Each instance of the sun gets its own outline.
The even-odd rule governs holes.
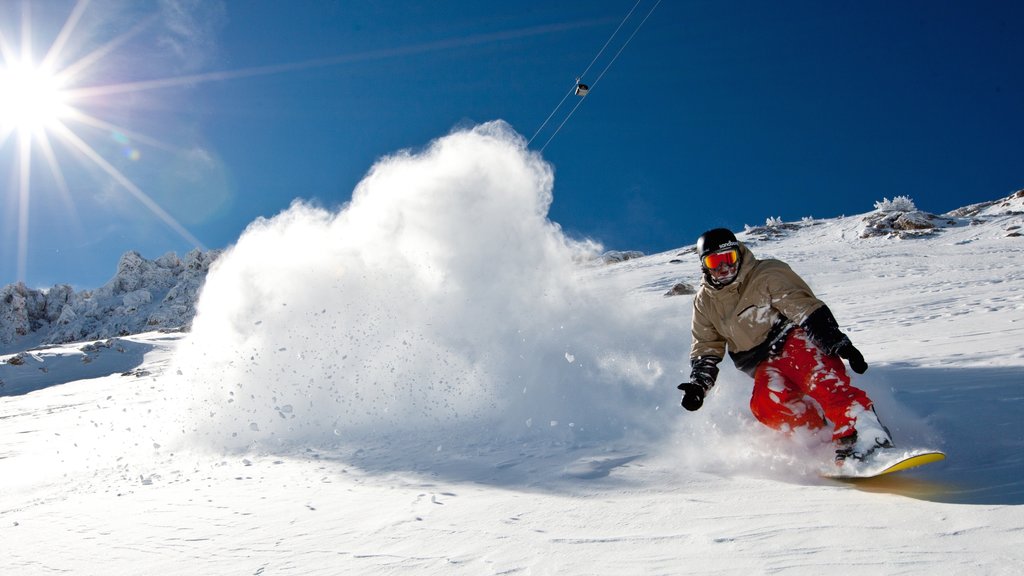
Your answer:
[[[82,186],[65,175],[66,166],[85,166],[90,173],[133,196],[144,208],[193,247],[204,248],[201,242],[122,171],[123,164],[110,157],[111,141],[116,142],[116,149],[125,150],[125,141],[131,140],[164,150],[172,147],[160,141],[117,124],[110,115],[117,109],[117,95],[186,84],[194,79],[160,79],[143,82],[97,84],[99,78],[116,78],[132,58],[120,56],[115,70],[110,56],[157,23],[156,15],[143,18],[135,25],[101,43],[102,31],[81,25],[91,0],[77,0],[51,42],[46,44],[52,25],[33,26],[31,0],[22,0],[20,22],[7,11],[0,10],[0,106],[0,207],[0,247],[14,246],[18,280],[26,279],[29,260],[30,225],[34,203],[50,210],[52,203],[40,203],[40,191],[46,190],[73,206],[74,194]],[[128,160],[137,162],[141,155],[133,147]]]
[[[0,125],[24,135],[38,134],[40,131],[52,129],[71,111],[61,77],[44,67],[25,60],[17,60],[0,65]]]

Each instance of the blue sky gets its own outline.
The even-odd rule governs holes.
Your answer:
[[[907,194],[924,210],[939,212],[1000,197],[1024,186],[1024,4],[1007,1],[973,2],[735,2],[663,0],[610,67],[612,58],[657,0],[474,2],[464,0],[348,2],[334,1],[128,1],[3,0],[0,5],[4,66],[28,49],[40,61],[70,17],[76,24],[62,45],[58,68],[85,60],[68,91],[80,90],[72,104],[92,120],[62,119],[80,145],[51,130],[52,162],[35,139],[27,186],[19,174],[20,140],[9,130],[0,147],[0,286],[21,279],[34,288],[67,282],[78,288],[97,288],[112,276],[121,253],[134,249],[149,258],[193,248],[226,248],[255,218],[274,216],[297,197],[339,207],[377,159],[404,149],[419,149],[454,129],[501,118],[530,139],[592,61],[584,82],[600,81],[542,153],[555,169],[554,201],[549,217],[574,237],[592,237],[611,249],[657,252],[690,244],[703,229],[762,224],[768,216],[791,220],[867,212],[880,199]],[[537,151],[578,100],[572,95],[530,146]]]

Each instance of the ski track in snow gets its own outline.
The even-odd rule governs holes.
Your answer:
[[[859,221],[848,218],[817,223],[783,239],[750,243],[755,255],[786,259],[830,305],[872,367],[854,382],[868,390],[901,447],[938,447],[950,456],[942,463],[868,482],[844,483],[820,479],[808,458],[827,455],[763,431],[745,412],[750,380],[728,366],[702,412],[679,415],[665,435],[588,440],[500,438],[470,425],[447,432],[380,433],[323,445],[212,454],[199,448],[170,448],[150,442],[138,428],[166,408],[165,372],[182,337],[152,334],[125,337],[123,351],[103,350],[87,369],[107,369],[107,376],[84,372],[75,347],[35,352],[55,368],[19,381],[9,366],[0,375],[11,386],[0,404],[0,571],[6,574],[546,574],[1020,574],[1024,569],[1024,355],[1024,289],[1021,239],[993,234],[994,225],[951,228],[929,238],[851,240]],[[678,358],[654,358],[668,365],[660,410],[677,410],[676,382],[685,378],[690,298],[661,296],[678,281],[697,282],[696,262],[672,252],[587,270],[581,274],[610,305],[634,307],[639,321],[673,323],[679,336]]]

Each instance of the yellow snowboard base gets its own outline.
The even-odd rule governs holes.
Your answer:
[[[823,476],[827,478],[847,480],[868,479],[940,461],[945,459],[945,453],[938,451],[916,451],[916,452],[892,454],[885,454],[880,457],[867,462],[847,462],[835,469],[823,472]]]

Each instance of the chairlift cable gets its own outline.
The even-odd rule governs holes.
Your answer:
[[[662,0],[657,0],[640,23],[619,49],[613,57],[590,86],[589,89],[593,90],[605,74],[630,42],[636,35],[658,6]],[[584,98],[581,98],[559,125],[541,148],[538,150],[542,153],[583,102]]]
[[[657,0],[650,10],[644,18],[622,46],[618,50],[611,60],[605,67],[590,87],[592,89],[596,86],[604,75],[621,54],[626,47],[639,31],[640,29],[646,22],[660,3],[662,0]]]
[[[642,0],[637,0],[637,1],[605,43],[591,62],[577,80],[578,83],[582,80],[607,48],[608,46],[634,12]]]
[[[620,30],[636,9],[642,0],[637,0],[635,4],[623,19],[581,75],[576,80],[572,87],[544,121],[527,143],[528,146],[535,139],[561,107],[567,98],[574,93],[578,85],[597,61]]]
[[[527,147],[535,139],[561,107],[567,98],[573,94],[578,84],[574,83],[573,85],[566,94],[541,125],[527,143]]]

